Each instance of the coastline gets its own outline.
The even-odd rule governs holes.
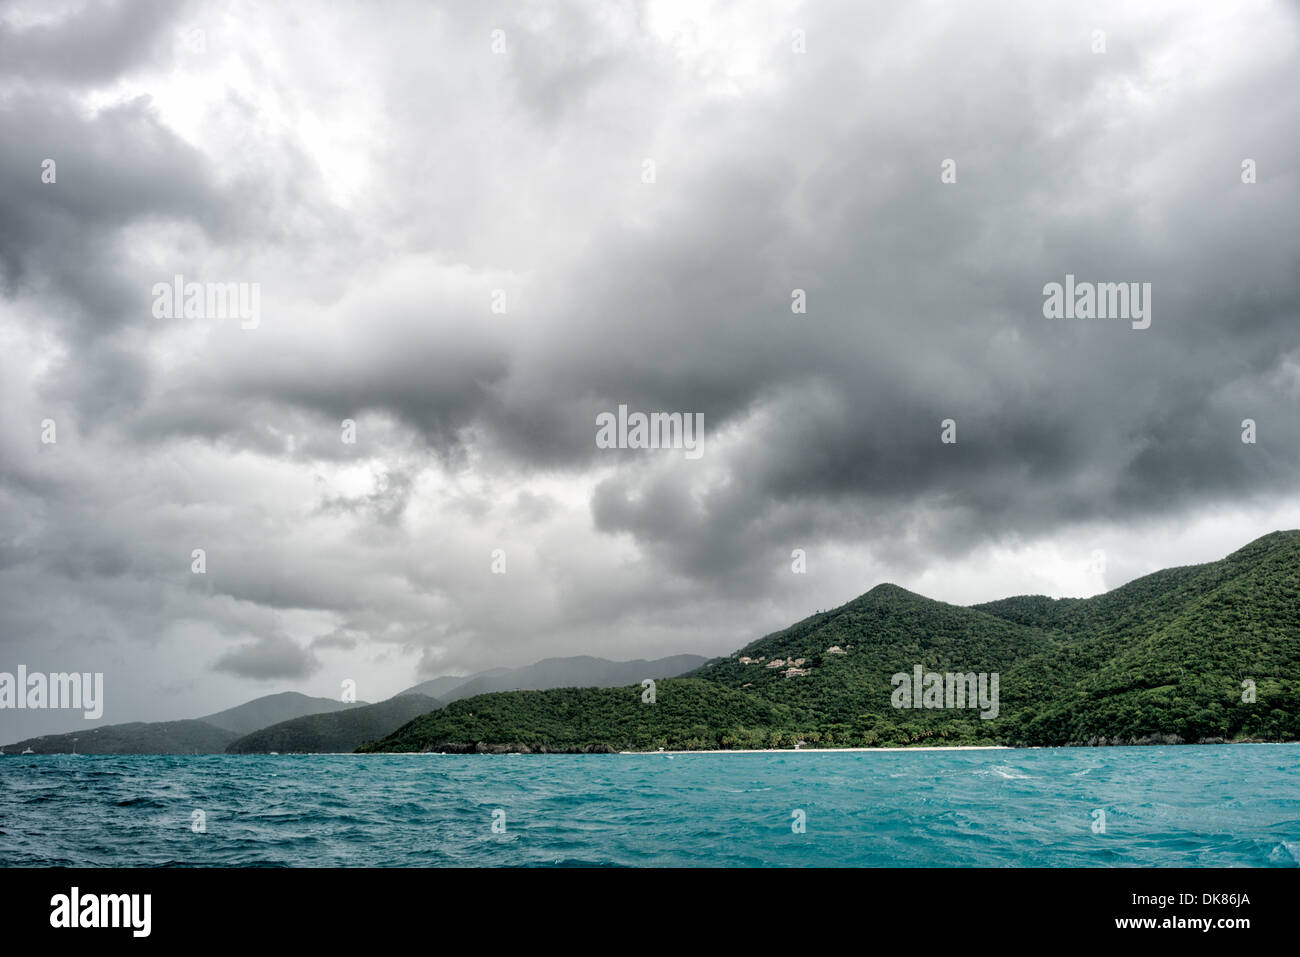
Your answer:
[[[618,751],[618,755],[644,755],[715,754],[759,754],[782,753],[835,753],[858,752],[908,752],[933,751],[1017,750],[1013,746],[997,745],[986,746],[910,746],[888,747],[851,747],[752,749],[678,750],[632,751]]]

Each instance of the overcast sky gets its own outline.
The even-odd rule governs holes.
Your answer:
[[[105,722],[192,717],[281,689],[336,697],[345,677],[375,701],[429,677],[581,653],[620,659],[722,653],[888,581],[957,604],[1023,593],[1089,596],[1161,567],[1213,560],[1274,529],[1300,527],[1300,82],[1300,14],[1294,4],[790,3],[40,3],[0,5],[0,670],[105,672]],[[1150,328],[1110,319],[1045,319],[1043,287],[1072,273],[1079,281],[1152,283]],[[596,416],[618,408],[703,414],[705,452],[597,448]],[[260,319],[155,316],[155,283],[258,283]],[[69,713],[4,712],[0,739],[85,726]],[[956,421],[956,443],[941,442],[942,420]],[[206,574],[192,573],[193,549],[205,549]],[[1244,418],[1256,420],[1257,442],[1242,443]]]

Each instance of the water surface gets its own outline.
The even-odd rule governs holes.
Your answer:
[[[1300,862],[1300,744],[967,751],[636,755],[0,756],[0,866],[43,866],[557,866],[1297,866]],[[195,810],[205,814],[206,834],[192,831]],[[504,812],[505,833],[492,832],[495,811]],[[795,811],[803,811],[806,833],[794,833]]]

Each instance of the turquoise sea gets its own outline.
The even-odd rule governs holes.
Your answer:
[[[1202,866],[1295,867],[1300,865],[1300,744],[971,751],[612,755],[30,756],[0,756],[0,866],[994,866]]]

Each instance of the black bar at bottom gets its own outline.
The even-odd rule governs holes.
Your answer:
[[[1183,946],[1196,938],[1223,948],[1291,933],[1300,873],[1294,870],[1163,869],[1159,870],[934,869],[860,870],[695,870],[125,869],[7,869],[0,872],[6,944],[28,939],[135,946],[188,944],[369,944],[414,934],[431,945],[453,947],[448,931],[469,931],[468,947],[480,933],[499,945],[504,936],[532,946],[612,932],[611,947],[649,933],[662,946],[665,934],[727,941],[807,938],[805,947],[845,933],[867,945],[894,940],[905,946],[962,946],[1021,938],[1074,941],[1131,938],[1148,944],[1165,940]],[[85,928],[82,923],[118,924]]]

